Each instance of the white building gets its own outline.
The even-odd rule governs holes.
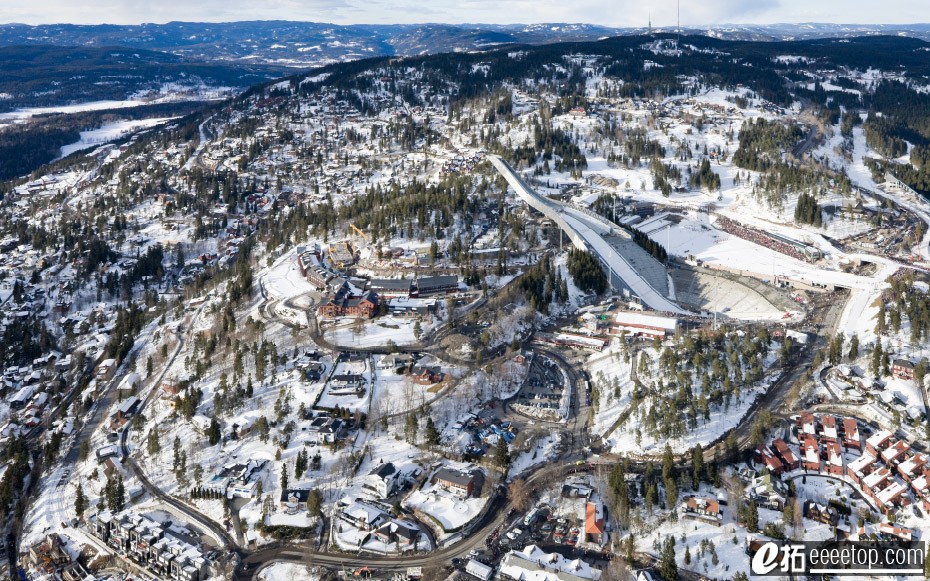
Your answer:
[[[627,334],[632,336],[655,337],[665,337],[676,333],[678,326],[678,320],[674,318],[631,312],[617,312],[611,327],[611,333],[615,335]]]
[[[558,553],[547,553],[535,545],[528,545],[522,551],[512,550],[507,553],[501,563],[499,573],[501,578],[516,581],[599,581],[602,572],[581,559],[570,560]]]

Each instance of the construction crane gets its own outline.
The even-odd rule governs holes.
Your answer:
[[[369,239],[367,235],[353,223],[350,223],[349,225],[351,229],[364,239],[368,244],[369,240]]]

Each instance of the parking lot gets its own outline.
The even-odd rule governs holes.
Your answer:
[[[500,420],[491,409],[483,409],[475,414],[466,421],[453,427],[461,432],[458,443],[463,453],[463,459],[470,461],[476,461],[486,454],[497,445],[498,440],[502,438],[509,444],[513,441],[519,430],[509,422]]]
[[[573,518],[555,516],[552,508],[546,505],[540,505],[529,512],[521,519],[517,520],[505,533],[500,536],[500,547],[505,550],[511,548],[523,548],[526,544],[557,545],[572,547],[578,543],[581,533],[580,524]]]
[[[516,412],[523,414],[545,419],[558,419],[562,400],[565,395],[566,384],[561,371],[556,363],[547,357],[537,354],[532,360],[528,373],[527,379],[512,404]]]

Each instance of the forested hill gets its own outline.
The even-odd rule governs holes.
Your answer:
[[[251,62],[308,66],[375,56],[412,56],[430,53],[478,50],[497,44],[541,44],[571,41],[587,41],[620,35],[639,35],[647,32],[647,22],[621,28],[587,24],[553,23],[496,25],[492,24],[457,24],[339,25],[317,22],[275,21],[270,20],[217,23],[171,22],[160,24],[120,25],[87,25],[53,24],[33,26],[21,24],[0,24],[0,46],[43,44],[62,46],[104,47],[115,46],[164,51],[204,61],[247,59]],[[802,23],[765,25],[724,25],[686,29],[684,33],[730,40],[775,41],[884,35],[903,36],[930,40],[930,24],[890,25],[860,25]],[[655,32],[671,32],[667,27]]]
[[[23,107],[44,107],[100,100],[125,99],[132,95],[156,90],[169,83],[194,89],[201,87],[221,87],[244,88],[284,74],[287,69],[267,65],[211,63],[197,62],[166,52],[115,47],[65,47],[46,45],[0,47],[0,92],[4,97],[0,102],[0,111]]]

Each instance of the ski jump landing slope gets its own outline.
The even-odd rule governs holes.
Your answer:
[[[607,220],[588,212],[565,205],[537,194],[513,168],[501,157],[489,154],[488,159],[524,202],[550,219],[568,236],[575,248],[592,252],[609,271],[611,286],[617,289],[627,289],[633,294],[639,297],[645,305],[654,310],[682,314],[693,314],[683,310],[640,274],[620,252],[616,246],[604,239],[608,236],[628,236],[628,234],[613,227]]]

